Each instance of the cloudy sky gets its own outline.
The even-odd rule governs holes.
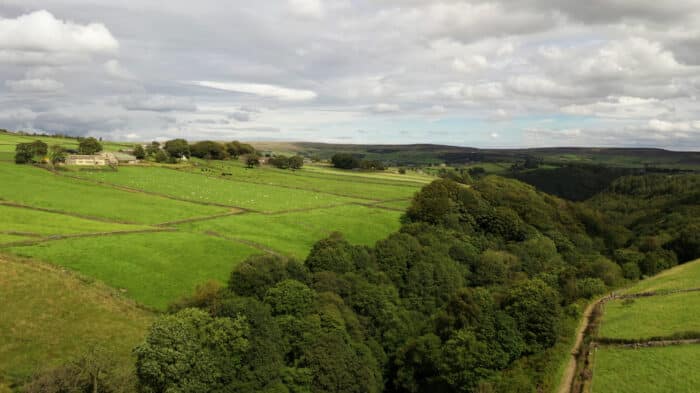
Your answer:
[[[547,146],[647,146],[700,150],[700,0],[461,0],[265,0],[261,1],[167,0],[0,0],[0,128],[46,131],[136,141],[182,137],[190,139],[297,140],[351,143],[437,143],[482,147]]]

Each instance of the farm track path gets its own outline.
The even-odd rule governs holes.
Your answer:
[[[246,245],[252,247],[269,254],[278,256],[282,256],[282,254],[270,248],[259,243],[243,239],[227,236],[214,231],[205,231],[204,234],[210,236],[215,237],[234,242]]]
[[[0,200],[0,205],[30,210],[64,215],[89,220],[115,224],[136,225],[147,226],[148,224],[134,222],[121,220],[109,219],[103,217],[80,214],[80,213],[69,212],[61,210],[45,208],[27,205],[19,203],[4,200]]]
[[[589,304],[583,312],[581,320],[577,329],[576,338],[571,353],[570,357],[562,377],[557,393],[571,393],[573,389],[573,385],[575,380],[575,375],[579,365],[580,354],[583,349],[583,342],[586,332],[590,327],[592,313],[595,307],[599,304],[600,300]]]
[[[12,242],[0,244],[0,248],[30,246],[46,242],[80,238],[99,237],[113,236],[117,235],[136,234],[167,232],[175,232],[178,230],[171,228],[159,228],[155,229],[132,230],[118,231],[98,232],[48,236],[33,240],[28,240]]]
[[[237,208],[227,212],[208,216],[196,217],[185,219],[154,224],[153,226],[158,227],[166,227],[170,226],[195,222],[207,221],[225,217],[244,214],[247,212],[239,210]]]

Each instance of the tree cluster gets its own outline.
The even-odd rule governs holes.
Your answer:
[[[48,145],[42,141],[38,140],[28,143],[20,143],[16,145],[15,152],[15,163],[20,164],[30,164],[41,161],[47,156],[48,150]]]
[[[288,157],[283,155],[279,155],[269,159],[268,163],[280,169],[292,169],[294,170],[302,168],[304,163],[304,158],[301,156],[296,156]]]
[[[347,153],[338,153],[332,156],[331,161],[332,165],[336,168],[343,169],[353,169],[374,170],[378,170],[382,171],[386,169],[384,163],[378,160],[364,160],[355,155]]]
[[[479,392],[484,391],[535,392],[543,382],[542,369],[548,367],[548,354],[562,333],[561,326],[573,301],[594,296],[621,282],[624,273],[620,265],[607,258],[611,233],[586,225],[586,217],[576,205],[541,193],[515,180],[487,176],[466,186],[448,179],[434,181],[417,194],[404,217],[402,229],[371,247],[351,245],[339,233],[317,242],[303,262],[277,256],[255,256],[236,266],[225,288],[209,284],[172,306],[171,313],[158,321],[136,353],[138,376],[142,391],[381,392]]]

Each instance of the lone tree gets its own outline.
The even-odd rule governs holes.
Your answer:
[[[141,160],[145,158],[146,156],[146,152],[144,148],[140,145],[136,145],[133,150],[133,153],[136,158]]]
[[[251,155],[247,157],[246,162],[246,166],[249,168],[260,166],[260,162],[258,157],[254,155]]]
[[[289,158],[289,168],[294,170],[302,168],[304,163],[304,158],[300,156],[297,155]]]
[[[178,159],[183,157],[190,158],[190,149],[189,145],[187,141],[183,139],[175,139],[167,141],[164,145],[164,148],[170,156]]]
[[[160,142],[154,141],[151,144],[146,147],[146,154],[149,156],[155,156],[157,152],[161,150]]]
[[[49,159],[52,165],[57,165],[57,164],[65,162],[66,156],[65,150],[59,145],[53,145],[50,150],[49,155]]]
[[[89,138],[82,139],[79,144],[79,148],[78,149],[81,154],[90,155],[94,154],[103,150],[101,143],[96,139],[92,137],[87,137]]]
[[[47,144],[38,140],[30,143],[19,143],[16,147],[15,162],[18,164],[34,163],[35,162],[42,159],[47,155],[48,149]]]
[[[331,159],[333,166],[340,169],[354,169],[360,167],[360,160],[351,154],[343,153],[336,153]]]

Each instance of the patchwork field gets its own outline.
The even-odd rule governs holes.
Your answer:
[[[225,208],[178,201],[156,196],[120,190],[109,187],[101,187],[89,182],[81,181],[54,174],[45,170],[29,166],[6,163],[0,163],[0,195],[0,201],[53,210],[93,218],[129,223],[153,224],[215,214],[225,212]]]
[[[595,393],[692,393],[697,392],[700,385],[700,374],[696,372],[697,366],[700,362],[700,345],[681,345],[675,346],[634,349],[607,347],[601,347],[596,350],[594,376],[591,391]]]
[[[700,338],[700,292],[693,291],[700,286],[700,261],[695,261],[680,266],[643,281],[624,291],[627,295],[604,303],[597,339],[607,339],[593,348],[591,393],[619,392],[650,393],[695,392],[700,384],[700,378],[695,371],[700,360],[700,343],[693,339],[684,340],[680,338]],[[615,339],[631,340],[639,345],[614,344]],[[651,293],[653,296],[633,297],[628,294]],[[671,292],[677,290],[691,290],[687,292]]]
[[[700,331],[700,292],[692,292],[688,293],[680,293],[664,296],[656,296],[609,302],[605,306],[601,327],[599,333],[600,337],[630,339],[660,337],[669,337],[675,334],[690,331]]]
[[[353,205],[324,209],[318,209],[302,212],[270,215],[254,214],[236,215],[222,218],[179,225],[179,227],[189,231],[216,233],[226,237],[250,241],[280,253],[303,259],[316,241],[335,231],[343,233],[350,242],[358,244],[371,245],[385,235],[399,229],[400,212]]]
[[[27,165],[16,165],[11,160],[15,144],[41,139],[47,143],[76,148],[77,140],[70,139],[22,136],[0,133],[0,152],[8,153],[10,160],[0,162],[0,183],[0,252],[38,260],[63,267],[103,282],[143,305],[161,309],[207,280],[225,281],[233,267],[248,256],[258,253],[275,253],[303,259],[315,242],[335,231],[342,232],[351,243],[370,245],[399,228],[399,219],[412,197],[432,177],[415,172],[406,174],[341,171],[327,167],[310,165],[296,172],[268,167],[249,169],[237,161],[208,161],[193,159],[189,164],[174,166],[149,165],[128,167],[120,166],[117,171],[89,171],[72,168],[55,172]],[[126,145],[105,143],[106,150],[115,150]]]
[[[111,289],[97,283],[87,283],[78,276],[43,264],[0,257],[0,338],[0,376],[11,382],[23,380],[37,370],[74,359],[95,345],[103,346],[113,352],[120,369],[126,370],[134,366],[130,350],[145,337],[146,329],[153,320],[153,315],[135,306],[133,302],[121,298]]]

